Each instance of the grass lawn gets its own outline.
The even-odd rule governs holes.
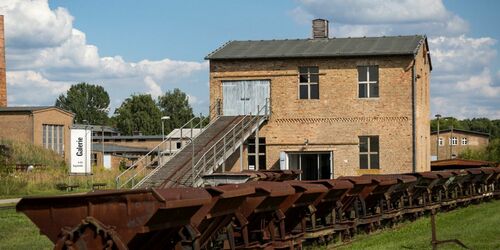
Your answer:
[[[488,202],[478,205],[472,205],[452,211],[443,213],[438,213],[436,217],[436,224],[438,240],[453,239],[458,239],[471,249],[500,249],[500,200]],[[407,223],[394,229],[385,230],[371,235],[360,235],[354,238],[353,243],[334,249],[432,249],[430,244],[431,238],[430,216],[419,219],[413,223]],[[464,249],[457,245],[448,243],[437,247],[440,249]]]
[[[0,249],[4,250],[7,249],[53,249],[53,245],[47,237],[39,234],[38,228],[22,213],[16,213],[15,209],[0,209]]]

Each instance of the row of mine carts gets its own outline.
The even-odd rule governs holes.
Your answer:
[[[55,249],[264,249],[300,249],[304,242],[326,242],[334,240],[346,240],[359,231],[369,232],[378,228],[392,225],[403,219],[413,219],[432,209],[449,209],[494,198],[500,196],[500,168],[489,167],[472,169],[387,175],[368,175],[352,177],[342,177],[332,180],[302,181],[293,180],[299,173],[292,171],[268,171],[253,173],[250,181],[240,184],[231,184],[202,188],[176,188],[118,191],[101,191],[85,194],[22,199],[16,209],[26,214],[55,245]]]

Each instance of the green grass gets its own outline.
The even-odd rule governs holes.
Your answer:
[[[500,249],[500,201],[497,200],[454,210],[449,212],[441,212],[437,214],[436,219],[437,236],[439,240],[454,239],[458,239],[471,249]],[[431,237],[430,217],[423,217],[412,223],[407,222],[395,229],[389,229],[378,232],[371,235],[360,235],[356,236],[351,244],[336,248],[339,249],[431,249],[430,243]],[[457,245],[448,243],[443,245],[439,245],[438,249],[462,249]]]
[[[45,235],[40,235],[38,229],[24,214],[15,212],[15,209],[2,209],[0,212],[0,249],[4,250],[9,249],[52,249],[53,245],[49,239]]]

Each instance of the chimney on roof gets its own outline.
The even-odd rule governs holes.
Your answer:
[[[7,94],[6,75],[5,52],[5,48],[4,29],[4,16],[0,14],[0,107],[7,107]]]
[[[329,34],[329,21],[325,19],[314,19],[312,22],[312,31],[313,39],[322,38],[328,38]]]

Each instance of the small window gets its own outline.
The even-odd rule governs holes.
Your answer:
[[[439,137],[438,142],[439,146],[444,146],[444,141],[442,137]]]
[[[299,67],[299,99],[319,99],[319,67]]]
[[[180,149],[182,146],[182,142],[176,142],[176,149]]]
[[[458,140],[457,137],[453,137],[449,139],[450,141],[450,145],[457,145],[458,144]]]
[[[249,169],[253,169],[255,170],[257,154],[256,151],[256,142],[255,138],[248,138],[247,141],[248,159],[248,163]],[[266,142],[265,138],[261,137],[263,138],[259,138],[259,148],[258,146],[259,151],[258,156],[259,166],[259,170],[265,170],[266,168]]]
[[[380,169],[379,160],[379,136],[359,136],[359,151],[360,169]]]
[[[461,144],[464,145],[468,145],[468,139],[465,137],[464,136],[461,140]]]
[[[379,71],[378,66],[358,66],[358,83],[359,87],[358,96],[360,98],[375,98],[379,97],[379,76],[378,78]]]

